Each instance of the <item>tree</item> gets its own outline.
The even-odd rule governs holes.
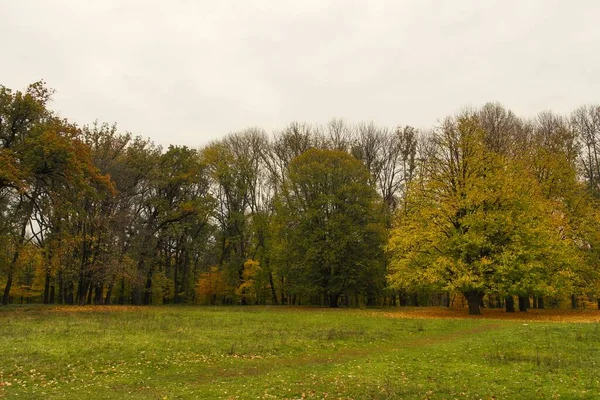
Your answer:
[[[404,195],[405,190],[415,173],[418,142],[418,132],[410,126],[400,127],[393,131],[385,128],[379,128],[372,124],[360,123],[357,129],[358,136],[355,145],[352,150],[352,154],[357,158],[362,161],[370,173],[373,182],[383,200],[389,215],[393,214]]]
[[[165,216],[160,219],[157,243],[161,253],[163,262],[159,266],[159,272],[163,272],[166,278],[173,286],[173,301],[177,303],[186,298],[190,298],[194,290],[193,275],[197,259],[196,254],[205,250],[206,243],[209,233],[208,220],[214,206],[212,199],[208,194],[209,184],[205,165],[201,162],[199,154],[194,150],[183,147],[172,147],[162,156],[160,166],[162,172],[158,181],[159,195],[157,200],[164,209]],[[157,202],[157,209],[163,208]]]
[[[600,309],[600,284],[598,284],[600,272],[600,241],[588,238],[598,236],[598,225],[600,220],[597,214],[598,207],[597,203],[600,198],[600,105],[589,105],[580,107],[571,115],[571,125],[576,135],[580,150],[578,162],[581,176],[587,187],[587,191],[591,197],[588,201],[576,203],[589,209],[588,215],[593,213],[597,218],[581,218],[578,220],[593,229],[587,229],[587,239],[580,241],[586,249],[588,262],[595,273],[595,279],[589,279],[589,275],[585,281],[589,284],[591,294],[596,295],[598,309]],[[586,213],[579,213],[580,217]]]
[[[48,90],[43,82],[38,82],[28,86],[25,92],[18,91],[14,92],[0,84],[0,161],[2,166],[0,173],[0,222],[2,241],[10,244],[9,248],[11,253],[3,268],[6,278],[6,282],[2,298],[2,303],[7,305],[20,253],[26,241],[27,228],[31,217],[34,211],[39,191],[39,183],[34,177],[33,167],[28,164],[23,158],[23,154],[27,151],[29,138],[39,134],[39,126],[48,118],[53,116],[46,106],[53,91]]]
[[[218,201],[213,214],[217,222],[218,266],[223,273],[228,285],[238,287],[243,283],[244,263],[255,256],[256,246],[264,246],[266,236],[263,230],[266,226],[260,222],[260,218],[266,216],[265,210],[270,196],[269,189],[265,184],[265,176],[263,167],[266,137],[261,130],[250,129],[243,132],[231,134],[221,141],[215,142],[203,149],[202,157],[207,166],[211,184],[211,194]],[[241,304],[246,304],[247,300],[243,290],[238,292]],[[254,233],[259,240],[252,243]]]
[[[340,151],[311,149],[292,160],[278,202],[279,236],[282,240],[281,251],[284,256],[288,274],[307,291],[318,288],[325,296],[330,307],[337,307],[341,294],[360,294],[381,271],[376,270],[382,266],[382,248],[384,233],[380,201],[373,187],[369,185],[369,174],[361,162],[346,153]]]
[[[79,242],[73,250],[73,255],[78,258],[80,283],[79,297],[84,298],[84,277],[93,266],[98,250],[94,243],[101,233],[96,231],[94,221],[102,211],[91,207],[99,203],[101,198],[112,193],[112,183],[108,176],[101,175],[92,162],[89,148],[81,139],[81,132],[78,128],[63,121],[51,120],[44,124],[42,134],[31,138],[25,157],[33,167],[34,176],[39,187],[39,191],[32,216],[29,232],[39,247],[44,249],[46,266],[45,270],[44,303],[49,303],[54,291],[53,276],[53,246],[61,241],[64,235],[74,235]]]
[[[578,157],[581,151],[592,150],[585,144],[593,134],[593,113],[589,109],[590,123],[585,129],[585,114],[580,110],[574,114],[580,118],[567,119],[548,111],[540,113],[535,120],[531,121],[529,139],[524,157],[529,169],[538,182],[544,196],[552,205],[552,214],[560,217],[559,233],[564,242],[569,244],[576,253],[579,260],[570,264],[563,273],[570,272],[571,278],[562,285],[569,293],[573,307],[577,306],[576,296],[598,292],[598,270],[596,261],[598,248],[598,215],[594,205],[592,185],[588,180],[588,193],[586,193],[585,185],[577,175]],[[591,168],[584,168],[584,177],[589,171],[593,173]],[[587,141],[577,140],[581,137],[588,137]]]
[[[134,289],[134,304],[151,304],[153,296],[153,278],[156,271],[162,274],[166,271],[173,287],[175,300],[179,301],[179,294],[188,290],[193,291],[193,286],[190,281],[190,252],[193,246],[192,234],[201,238],[208,219],[212,204],[208,191],[208,182],[204,173],[205,166],[200,162],[200,158],[196,151],[185,147],[170,146],[168,150],[156,159],[156,167],[150,179],[147,196],[141,205],[139,235],[135,251],[137,264],[138,284]],[[161,249],[163,254],[163,264],[156,261]],[[170,264],[175,260],[175,265]]]
[[[468,113],[447,120],[432,138],[433,145],[421,175],[409,188],[406,206],[398,215],[388,246],[392,256],[388,279],[393,287],[415,289],[431,288],[461,292],[468,300],[470,314],[480,314],[480,304],[485,293],[524,294],[533,291],[548,292],[556,289],[559,279],[568,280],[570,276],[567,266],[572,264],[570,248],[559,236],[560,215],[553,215],[551,206],[544,196],[540,187],[524,167],[489,149],[484,143],[484,133],[476,116]]]
[[[571,125],[575,132],[581,150],[580,161],[581,172],[586,183],[591,193],[597,197],[600,197],[600,105],[583,106],[574,111],[571,117]]]
[[[57,118],[45,107],[53,91],[46,88],[43,82],[38,82],[29,86],[25,93],[19,92],[13,93],[2,86],[0,90],[0,139],[2,158],[7,161],[9,173],[1,177],[0,190],[6,198],[11,211],[0,215],[9,219],[8,225],[12,227],[8,233],[14,246],[10,264],[7,269],[7,278],[3,296],[3,304],[8,302],[14,274],[14,268],[17,264],[21,250],[26,242],[34,239],[39,247],[43,247],[47,236],[55,226],[51,226],[50,222],[57,213],[56,206],[57,202],[65,209],[77,202],[74,199],[93,195],[91,187],[98,188],[107,184],[106,177],[101,176],[91,163],[88,149],[80,140],[80,130],[68,121]]]

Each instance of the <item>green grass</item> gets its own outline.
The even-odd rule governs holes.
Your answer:
[[[598,398],[600,391],[600,325],[596,323],[562,323],[513,321],[478,318],[452,319],[417,319],[393,318],[393,310],[376,311],[280,308],[274,307],[233,307],[63,308],[57,310],[42,306],[20,307],[0,307],[0,398],[59,399],[255,399],[312,398],[377,399],[402,398],[461,399]]]

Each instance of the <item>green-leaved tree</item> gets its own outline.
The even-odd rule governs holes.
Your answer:
[[[377,277],[382,276],[384,228],[381,212],[381,200],[369,182],[369,173],[360,161],[342,151],[311,149],[291,161],[278,204],[278,216],[280,223],[281,250],[287,275],[307,292],[319,293],[324,295],[330,307],[337,307],[341,295],[356,295],[367,292],[369,286],[378,285]]]

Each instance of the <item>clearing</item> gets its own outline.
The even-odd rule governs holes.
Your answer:
[[[60,399],[75,398],[98,399],[282,399],[315,398],[356,399],[425,398],[429,399],[596,398],[600,392],[600,311],[555,311],[535,310],[525,313],[506,314],[499,310],[484,310],[484,317],[468,317],[465,310],[434,308],[407,308],[372,310],[281,307],[207,307],[185,306],[133,307],[123,306],[95,307],[11,306],[0,308],[0,398]]]

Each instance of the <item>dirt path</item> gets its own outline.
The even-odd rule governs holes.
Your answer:
[[[374,349],[378,353],[413,347],[426,347],[457,340],[470,335],[494,330],[503,329],[503,325],[496,323],[489,323],[478,327],[454,331],[448,334],[441,334],[394,343],[386,342],[362,348],[353,348],[340,350],[329,354],[309,355],[301,355],[290,358],[247,360],[243,363],[225,368],[218,366],[204,371],[198,378],[196,382],[200,384],[242,377],[265,375],[275,370],[290,369],[312,365],[329,365],[342,364],[358,358],[365,358],[373,354]]]

